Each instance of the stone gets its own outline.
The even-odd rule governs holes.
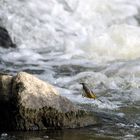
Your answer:
[[[9,135],[7,133],[3,133],[2,132],[1,137],[7,137]]]
[[[2,75],[0,78],[0,82],[1,86],[0,87],[0,93],[1,97],[0,102],[0,111],[4,114],[0,116],[0,129],[23,130],[36,130],[53,129],[76,128],[83,127],[96,124],[97,123],[97,119],[93,113],[82,110],[69,100],[65,97],[62,97],[55,88],[55,87],[48,83],[40,80],[34,76],[24,72],[19,72],[16,76]],[[8,120],[1,123],[5,117],[5,120]],[[2,101],[4,102],[2,105]]]
[[[8,32],[4,27],[0,27],[0,47],[7,48],[11,48],[9,47],[14,48],[17,46],[12,42],[12,40]]]

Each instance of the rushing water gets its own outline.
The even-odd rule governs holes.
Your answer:
[[[45,135],[48,135],[50,139],[75,140],[80,138],[86,140],[90,139],[101,140],[117,139],[128,140],[135,140],[140,139],[140,66],[140,35],[139,16],[140,0],[80,0],[0,0],[0,25],[5,26],[8,30],[12,38],[18,47],[15,49],[6,49],[0,48],[0,71],[12,74],[15,74],[19,71],[25,71],[31,73],[44,80],[48,81],[52,84],[55,85],[62,95],[67,97],[74,102],[89,110],[96,111],[99,116],[103,118],[103,125],[85,129],[61,131],[48,133],[49,132],[32,133],[30,132],[28,136],[26,133],[11,133],[6,136],[0,138],[3,139],[27,139],[42,140],[46,138]],[[80,82],[87,82],[102,102],[81,97],[82,91]]]

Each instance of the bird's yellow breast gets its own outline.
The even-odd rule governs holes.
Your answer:
[[[85,96],[85,97],[90,98],[96,99],[96,95],[92,92],[88,92],[88,94],[86,91]]]

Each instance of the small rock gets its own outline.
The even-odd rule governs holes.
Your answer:
[[[123,137],[128,138],[134,138],[135,136],[131,134],[127,134],[129,135],[126,135]]]
[[[2,132],[1,137],[7,137],[9,135],[7,133],[3,133]]]
[[[50,136],[45,136],[42,138],[48,139],[49,137]]]

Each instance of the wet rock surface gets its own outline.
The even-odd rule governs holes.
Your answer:
[[[15,130],[34,130],[53,129],[74,128],[83,127],[96,124],[97,123],[97,119],[92,113],[81,110],[70,101],[67,98],[60,96],[56,89],[51,85],[48,83],[42,81],[37,78],[36,77],[24,72],[21,72],[14,76],[5,75],[1,74],[0,77],[0,110],[2,115],[0,117],[0,129],[3,130],[8,130],[6,129]]]
[[[0,47],[7,48],[11,48],[9,47],[14,48],[17,46],[12,42],[12,40],[8,32],[4,27],[0,27]]]

